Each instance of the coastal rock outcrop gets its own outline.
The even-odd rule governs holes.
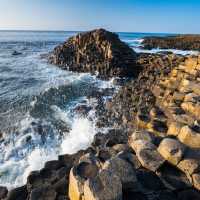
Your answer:
[[[189,50],[193,50],[200,51],[200,35],[177,35],[179,36],[155,37],[145,37],[142,43],[145,49],[151,49],[155,48],[166,49],[172,49]]]
[[[72,155],[62,155],[56,160],[47,162],[41,170],[33,172],[29,175],[25,186],[12,190],[7,193],[6,189],[2,187],[2,195],[7,196],[7,200],[17,199],[24,200],[44,199],[51,200],[123,200],[121,199],[130,200],[134,199],[149,200],[200,200],[200,136],[199,108],[200,62],[200,56],[191,56],[185,57],[172,54],[140,54],[136,59],[136,66],[141,66],[142,70],[136,78],[125,83],[119,90],[113,99],[101,105],[102,109],[96,110],[99,117],[97,124],[107,127],[108,123],[112,128],[105,134],[100,132],[95,136],[91,145],[88,149],[80,151]]]
[[[107,77],[119,76],[120,77],[129,77],[136,76],[138,71],[138,67],[136,65],[136,53],[126,44],[120,40],[117,34],[109,32],[103,29],[98,29],[93,31],[88,32],[80,33],[76,36],[70,38],[63,44],[55,48],[53,52],[49,55],[49,62],[71,71],[82,72],[98,73],[99,76],[104,78]]]
[[[134,152],[142,167],[157,174],[166,188],[176,194],[175,200],[183,195],[178,191],[182,190],[187,191],[191,188],[196,188],[190,195],[198,199],[200,194],[199,190],[200,170],[199,155],[200,141],[199,137],[200,133],[199,114],[199,73],[200,56],[189,56],[185,57],[172,54],[160,55],[141,55],[139,61],[143,67],[143,71],[139,74],[138,78],[124,85],[109,103],[106,114],[107,118],[111,121],[115,121],[114,127],[127,127],[131,132],[129,135],[129,144]],[[141,177],[137,179],[139,183]]]
[[[199,79],[199,71],[198,67],[200,63],[199,60],[199,56],[190,56],[185,58],[179,65],[171,69],[169,73],[157,78],[156,84],[151,86],[150,88],[155,98],[152,109],[150,110],[150,114],[146,113],[148,120],[149,118],[147,125],[142,124],[137,122],[137,128],[150,132],[156,139],[154,139],[154,144],[158,146],[157,150],[166,161],[177,168],[184,173],[192,186],[198,190],[200,189],[200,171],[199,169],[200,165],[199,161],[200,135],[200,129],[198,109],[199,103],[199,96],[200,94],[198,88],[200,84]],[[163,122],[167,128],[166,132],[157,131],[152,129],[150,125],[155,118]],[[155,114],[155,107],[161,111],[165,117],[164,119],[160,118],[160,113]],[[145,137],[141,141],[146,142]],[[153,114],[151,113],[153,108]]]
[[[160,78],[168,76],[172,69],[178,65],[186,59],[182,56],[178,56],[174,54],[165,55],[151,54],[140,54],[137,59],[137,64],[141,66],[142,70],[139,74],[137,78],[128,82],[122,87],[120,89],[109,103],[109,107],[103,115],[108,121],[117,127],[122,125],[129,126],[136,128],[140,124],[144,128],[148,126],[153,131],[160,136],[164,134],[163,131],[167,132],[166,128],[164,124],[167,119],[163,112],[159,107],[155,107],[156,99],[154,93],[158,94],[164,92],[164,88],[158,87],[157,83]],[[153,115],[154,122],[151,122],[151,117],[149,114]],[[132,122],[136,121],[137,124]],[[155,119],[160,119],[159,121]],[[161,132],[158,130],[163,130]],[[101,114],[100,117],[101,120]]]

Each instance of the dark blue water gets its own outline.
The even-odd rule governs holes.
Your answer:
[[[42,55],[52,51],[54,47],[63,42],[71,36],[76,34],[76,32],[53,32],[9,31],[0,31],[0,131],[3,135],[2,140],[0,137],[0,185],[4,185],[11,187],[22,185],[26,182],[26,177],[31,171],[40,169],[47,160],[56,159],[57,155],[63,153],[73,153],[80,149],[85,148],[90,144],[96,132],[95,121],[95,109],[92,109],[87,117],[76,115],[72,110],[79,104],[84,103],[94,106],[96,102],[94,99],[85,98],[94,92],[103,88],[114,87],[111,81],[101,81],[88,74],[81,74],[63,71],[55,66],[49,65],[45,59],[42,59]],[[127,33],[119,33],[120,38],[127,43],[138,52],[143,51],[140,47],[142,37],[154,35],[167,35],[165,34]],[[14,51],[20,52],[20,55],[12,55]]]

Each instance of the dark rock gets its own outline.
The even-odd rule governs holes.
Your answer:
[[[107,138],[105,134],[101,133],[97,133],[94,137],[92,145],[95,147],[102,146],[104,146]]]
[[[150,112],[150,115],[153,117],[158,118],[161,119],[159,118],[164,118],[165,116],[164,112],[158,107],[156,106],[152,108]]]
[[[153,124],[151,125],[153,125],[153,129],[159,132],[167,133],[168,128],[166,124],[166,123],[163,122],[158,120],[153,120]]]
[[[120,152],[122,153],[118,154],[119,157],[126,160],[128,162],[135,168],[133,169],[138,169],[142,167],[142,166],[137,157],[135,154],[126,152]]]
[[[62,167],[62,168],[56,171],[56,175],[58,179],[60,179],[66,176],[67,174],[67,168],[66,167]]]
[[[191,128],[192,130],[198,133],[200,133],[200,128],[199,124],[197,125],[193,125]]]
[[[58,196],[56,200],[71,200],[66,196]]]
[[[53,160],[55,161],[50,161],[46,162],[44,167],[45,169],[56,170],[61,169],[59,168],[63,167],[63,163],[62,162],[58,160]]]
[[[52,176],[53,172],[49,169],[44,168],[42,169],[41,169],[39,173],[41,178],[44,179],[50,179]]]
[[[36,180],[40,179],[40,175],[39,171],[35,171],[31,172],[27,179],[27,182],[31,184],[33,184]]]
[[[175,108],[173,112],[174,114],[179,115],[185,114],[185,111],[181,108],[177,107],[179,108]]]
[[[93,31],[78,34],[77,36],[72,37],[62,45],[56,47],[52,53],[49,57],[49,62],[60,66],[65,69],[73,71],[84,72],[89,72],[94,73],[97,71],[101,77],[113,77],[111,76],[127,77],[136,76],[139,70],[136,64],[136,53],[126,44],[120,40],[117,34],[109,32],[103,29],[98,29]]]
[[[75,169],[76,171],[76,172],[80,177],[85,179],[95,177],[97,175],[98,171],[98,169],[96,165],[85,162],[81,162],[78,166],[77,165]]]
[[[194,189],[190,189],[186,190],[178,192],[178,200],[199,200],[200,198],[200,192]]]
[[[73,166],[78,164],[80,157],[87,153],[87,152],[91,150],[89,149],[85,151],[83,150],[81,150],[74,154],[70,155],[69,154],[61,155],[59,157],[59,161],[61,161],[65,166],[66,168],[67,166],[67,171],[69,171]]]
[[[110,151],[108,150],[110,149],[101,149],[97,152],[97,156],[101,162],[105,162],[105,161],[110,159],[112,155]]]
[[[128,134],[125,130],[117,129],[112,129],[110,130],[109,130],[107,134],[104,134],[100,133],[96,134],[93,140],[92,146],[95,147],[113,147],[114,145],[121,144],[126,144],[128,140]]]
[[[137,192],[135,192],[131,190],[123,190],[123,199],[126,200],[148,200],[148,199],[144,194]]]
[[[80,105],[78,106],[73,110],[80,115],[86,116],[92,108],[92,107],[85,105]]]
[[[57,194],[62,195],[66,195],[67,193],[67,188],[68,182],[67,184],[67,179],[68,178],[64,177],[61,179],[52,186],[53,188],[57,193]]]
[[[195,50],[199,51],[200,49],[200,36],[198,35],[179,35],[177,36],[159,37],[145,37],[142,43],[143,44],[145,49],[161,48],[162,49],[171,49],[190,50]]]
[[[109,130],[106,136],[107,138],[106,145],[107,147],[111,147],[117,144],[126,144],[128,140],[128,133],[124,130],[116,129],[112,129],[110,130]]]
[[[41,186],[43,187],[37,188],[31,191],[30,196],[30,198],[28,199],[33,200],[56,200],[56,194],[55,190],[51,187]]]
[[[114,157],[113,157],[109,160],[104,163],[103,168],[109,171],[113,174],[120,178],[123,188],[127,189],[130,188],[134,188],[136,191],[138,187],[138,183],[135,171],[133,167],[130,163],[125,160],[120,158],[120,156],[116,156]]]
[[[87,180],[84,184],[84,198],[87,199],[112,199],[121,200],[122,198],[122,187],[121,182],[119,177],[115,175],[111,172],[107,170],[101,170],[98,174],[98,175],[92,178]]]
[[[166,187],[171,190],[181,190],[189,188],[192,186],[189,181],[185,174],[176,168],[169,164],[165,163],[159,170],[157,173],[159,173],[158,174],[165,186]]]
[[[137,118],[138,116],[138,120],[139,120],[145,123],[149,123],[151,119],[150,118],[148,115],[142,114],[138,114]]]
[[[22,53],[15,50],[16,51],[13,51],[12,55],[15,56],[23,54]]]
[[[121,152],[130,152],[133,150],[127,145],[129,144],[117,144],[113,146],[112,149],[118,153]]]
[[[31,172],[29,176],[27,178],[27,189],[29,192],[33,190],[35,188],[39,188],[43,186],[45,182],[46,178],[48,180],[47,183],[48,181],[50,185],[52,174],[48,174],[49,171],[43,170],[40,171],[35,171]],[[56,178],[55,176],[54,178]]]
[[[156,198],[154,199],[157,200],[177,200],[177,198],[175,194],[173,192],[169,191],[160,191]]]
[[[26,188],[26,186],[22,186],[22,187],[17,188],[10,191],[9,192],[6,200],[27,200],[28,192]]]
[[[63,196],[59,196],[55,199],[58,200],[71,200],[65,195],[61,195]]]
[[[8,193],[8,189],[5,187],[0,186],[0,199],[2,199],[6,197]]]
[[[138,169],[136,175],[137,173],[137,177],[140,184],[141,182],[142,187],[144,191],[158,191],[164,189],[164,185],[163,184],[159,177],[154,173],[150,171],[143,169]]]

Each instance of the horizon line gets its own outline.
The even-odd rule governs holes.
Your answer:
[[[61,30],[57,29],[59,30],[47,29],[1,29],[0,27],[0,31],[5,32],[3,31],[12,32],[16,31],[21,32],[86,32],[91,31],[96,29],[100,29],[101,28],[96,28],[88,30]],[[145,32],[137,31],[114,31],[108,30],[108,31],[116,33],[135,33],[142,34],[140,33],[149,34],[164,34],[185,35],[200,35],[200,33],[185,33],[169,32],[149,32],[143,31]],[[103,29],[107,30],[106,28]]]

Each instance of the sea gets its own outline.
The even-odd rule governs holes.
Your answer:
[[[44,55],[52,51],[58,45],[62,43],[70,37],[79,33],[72,31],[68,32],[64,31],[0,31],[0,185],[12,188],[24,185],[28,176],[31,171],[39,170],[43,167],[45,162],[56,159],[61,154],[72,154],[81,149],[87,148],[92,141],[94,136],[99,130],[95,125],[97,119],[96,114],[96,109],[98,102],[93,98],[89,98],[94,92],[112,88],[114,94],[119,88],[115,85],[113,79],[105,81],[99,80],[96,76],[85,73],[75,73],[63,70],[53,65],[49,65]],[[143,52],[154,53],[164,50],[159,49],[147,50],[142,49],[142,38],[146,36],[167,36],[171,34],[135,33],[118,33],[121,40],[125,42],[137,52]],[[86,105],[91,108],[86,116],[74,111],[77,107],[82,105]],[[178,54],[192,54],[197,52],[168,49],[166,51],[172,51]],[[105,96],[105,100],[113,97],[112,96]],[[105,132],[106,135],[106,130],[100,130]]]

